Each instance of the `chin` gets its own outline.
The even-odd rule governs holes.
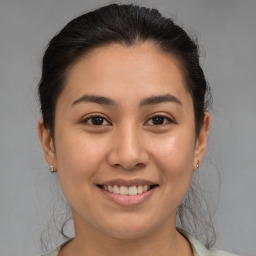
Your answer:
[[[114,223],[104,223],[106,224],[101,226],[101,230],[106,234],[111,237],[119,239],[133,239],[145,236],[151,232],[152,232],[153,227],[152,226],[152,222],[151,224],[147,222],[143,222],[139,219],[135,218],[136,219],[125,219],[121,221]]]

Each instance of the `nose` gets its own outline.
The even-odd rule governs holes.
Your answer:
[[[132,127],[131,125],[122,129],[117,130],[113,135],[111,142],[111,147],[108,153],[107,158],[108,163],[112,166],[117,167],[128,170],[130,170],[138,168],[142,168],[146,166],[149,160],[149,156],[145,146],[143,143],[142,136],[137,127]]]

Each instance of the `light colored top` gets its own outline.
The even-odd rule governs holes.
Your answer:
[[[196,256],[238,256],[227,252],[216,250],[208,250],[205,246],[192,236],[184,231],[179,229],[180,234],[181,233],[187,238],[191,245],[193,250],[193,255]],[[69,242],[73,239],[70,239],[58,247],[54,250],[47,254],[41,256],[58,256],[59,251]]]

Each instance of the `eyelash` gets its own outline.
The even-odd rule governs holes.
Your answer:
[[[104,116],[98,115],[92,115],[87,117],[83,120],[82,121],[83,124],[88,124],[88,121],[93,119],[94,118],[99,118],[103,119],[103,120],[108,122],[109,125],[111,123],[105,119],[107,118],[102,117]],[[88,125],[97,126],[105,126],[103,125],[95,125],[91,123],[91,124]]]
[[[82,122],[83,124],[94,126],[107,126],[111,124],[110,122],[106,120],[106,118],[100,115],[93,115],[86,117]],[[159,125],[155,124],[156,125],[152,124],[148,125],[151,126],[161,126],[172,123],[175,123],[175,121],[168,117],[164,115],[159,115],[161,114],[157,115],[156,115],[147,120],[146,124],[149,120],[153,120],[153,118],[160,117],[160,118],[164,118],[164,120],[165,120],[163,124],[157,124]],[[99,118],[103,119],[103,123],[105,120],[108,124],[106,125],[102,124],[96,125],[91,123],[89,124],[88,121],[91,120],[91,122],[93,118]]]

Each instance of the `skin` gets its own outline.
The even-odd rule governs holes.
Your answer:
[[[81,58],[69,71],[64,89],[57,100],[54,135],[54,142],[49,130],[45,128],[42,119],[38,123],[39,136],[45,155],[46,161],[57,170],[63,192],[72,207],[76,238],[62,249],[59,255],[93,255],[97,256],[118,255],[129,255],[133,253],[138,256],[153,255],[193,255],[189,242],[176,230],[176,210],[186,194],[198,161],[202,161],[205,153],[210,123],[209,113],[205,113],[204,123],[197,138],[195,134],[194,114],[192,98],[186,89],[178,61],[172,56],[164,53],[149,42],[129,47],[113,44],[93,50]],[[138,205],[130,207],[122,206],[108,200],[103,196],[96,184],[102,184],[110,179],[148,179],[159,185],[148,200]],[[116,104],[112,106],[82,101],[72,104],[84,94],[102,96],[113,99]],[[145,98],[167,94],[175,96],[181,103],[169,101],[139,107],[140,102]],[[93,125],[91,120],[83,121],[92,114],[103,116],[102,125]],[[152,117],[161,115],[166,117],[157,125],[153,123]]]

